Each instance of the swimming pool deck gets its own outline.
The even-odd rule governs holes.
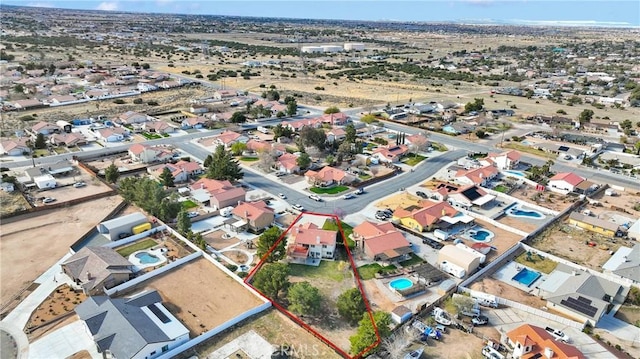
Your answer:
[[[508,263],[493,274],[492,277],[503,282],[521,290],[528,293],[537,294],[537,288],[547,279],[547,275],[537,270],[528,267],[513,261]],[[537,272],[542,275],[528,287],[525,285],[517,281],[512,279],[519,271],[518,268],[525,268],[531,271]]]
[[[146,268],[153,267],[163,264],[167,261],[167,257],[163,253],[161,248],[156,249],[148,249],[137,251],[133,253],[127,258],[134,266],[134,271],[137,272],[142,270]],[[141,252],[146,252],[154,256],[158,257],[159,261],[152,263],[141,263],[140,259],[136,257],[136,254],[143,253]]]

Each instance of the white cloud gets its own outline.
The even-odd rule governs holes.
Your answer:
[[[48,8],[52,8],[55,6],[51,3],[37,2],[33,3],[29,3],[25,6],[34,7]]]
[[[118,9],[118,3],[116,2],[101,2],[96,8],[96,10],[109,11],[114,11]]]

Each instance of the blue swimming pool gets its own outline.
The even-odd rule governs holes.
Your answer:
[[[151,264],[159,262],[161,260],[158,257],[146,252],[142,252],[135,254],[135,257],[139,259],[141,264]]]
[[[474,241],[479,242],[490,242],[494,235],[493,233],[487,230],[481,229],[477,230],[474,230],[470,231],[470,236]]]
[[[528,268],[522,268],[512,279],[528,287],[530,287],[541,275],[541,273],[527,269]]]
[[[413,286],[413,282],[410,280],[406,278],[400,278],[394,280],[389,283],[389,287],[392,289],[397,290],[405,290],[410,288]]]
[[[545,216],[543,214],[537,211],[531,210],[524,210],[517,208],[512,208],[508,213],[508,215],[518,217],[526,217],[540,219],[538,218],[542,218]]]
[[[525,176],[523,172],[511,170],[505,170],[507,171],[503,171],[505,172],[516,176],[523,177]]]

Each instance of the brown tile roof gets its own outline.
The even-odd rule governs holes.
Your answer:
[[[553,351],[553,355],[550,359],[584,359],[585,355],[575,347],[556,340],[549,332],[542,328],[528,324],[524,324],[508,332],[507,336],[512,342],[524,345],[533,345],[532,350],[521,357],[524,359],[528,359],[540,357],[539,354],[546,358],[544,354],[545,348],[549,348]]]
[[[335,246],[336,243],[337,231],[325,230],[321,229],[314,224],[309,222],[310,223],[301,224],[292,228],[291,235],[295,244],[299,245],[303,244],[310,245],[316,245],[321,244],[329,246]]]
[[[446,216],[453,216],[458,213],[452,206],[445,202],[436,202],[428,200],[424,200],[420,202],[420,207],[416,209],[409,209],[399,208],[394,211],[393,216],[396,217],[403,218],[410,217],[416,220],[421,226],[426,227],[438,222],[441,217]]]

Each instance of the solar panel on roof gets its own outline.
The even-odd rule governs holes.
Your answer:
[[[592,300],[589,299],[581,296],[578,296],[577,300],[581,302],[585,303],[589,305],[592,303]]]
[[[561,151],[565,152],[569,150],[569,147],[565,146],[559,146],[558,150]]]
[[[563,299],[560,304],[584,314],[590,317],[594,317],[598,310],[599,309],[591,305],[586,303],[577,299],[570,297],[566,298],[568,299]]]
[[[171,320],[154,304],[152,304],[148,306],[148,307],[155,316],[163,323],[169,323]]]
[[[478,192],[476,187],[472,187],[468,189],[461,193],[471,201],[473,201],[478,198],[482,197],[483,196],[479,193]]]

